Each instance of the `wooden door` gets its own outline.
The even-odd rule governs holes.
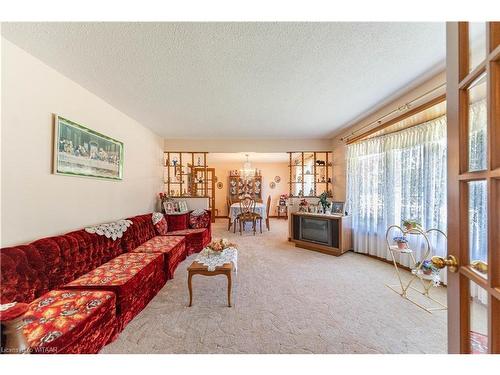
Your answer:
[[[448,267],[448,307],[448,352],[453,353],[500,353],[500,57],[500,22],[481,23],[451,22],[447,24],[447,85],[448,161],[448,259],[434,258],[435,264]]]
[[[209,208],[211,211],[211,221],[215,223],[215,168],[206,168],[202,167],[200,168],[196,167],[193,169],[194,173],[194,179],[193,186],[194,196],[200,196],[209,198]]]

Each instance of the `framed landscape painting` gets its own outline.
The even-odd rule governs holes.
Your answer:
[[[55,115],[54,140],[54,160],[53,169],[55,174],[79,176],[118,180],[122,180],[123,170],[123,143],[114,139],[94,131],[60,116]]]

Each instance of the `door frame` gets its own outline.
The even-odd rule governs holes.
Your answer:
[[[193,167],[193,176],[197,176],[197,172],[204,172],[204,181],[203,188],[204,196],[209,199],[209,208],[211,211],[211,222],[214,223],[215,221],[215,168],[205,167]],[[193,178],[193,189],[192,189],[194,196],[197,196],[197,185]],[[209,191],[212,191],[210,196]]]
[[[448,353],[470,353],[470,297],[469,282],[473,281],[488,293],[488,353],[500,353],[500,219],[498,215],[500,208],[500,22],[487,22],[486,34],[487,58],[469,73],[468,22],[448,22],[446,27],[447,37],[447,55],[446,66],[447,90],[448,194],[448,255],[453,255],[457,259],[459,267],[456,273],[448,272]],[[468,172],[468,113],[467,88],[485,71],[487,75],[488,139],[487,168],[483,171]],[[469,245],[468,182],[482,180],[487,181],[488,221],[487,228],[488,268],[487,279],[482,276],[469,265]]]

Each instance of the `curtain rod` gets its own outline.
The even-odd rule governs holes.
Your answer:
[[[369,127],[375,124],[380,125],[382,124],[382,120],[388,117],[397,112],[401,112],[410,109],[411,105],[415,102],[425,97],[441,88],[446,86],[446,83],[444,83],[426,92],[414,99],[395,109],[380,117],[376,120],[355,130],[348,134],[340,138],[342,142],[343,141],[348,141],[350,137],[351,137],[360,131]]]

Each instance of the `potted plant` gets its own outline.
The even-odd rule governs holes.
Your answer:
[[[408,240],[403,236],[397,236],[393,238],[393,241],[397,244],[398,248],[402,250],[407,248],[407,246]]]
[[[330,204],[327,199],[328,196],[326,192],[324,192],[320,195],[319,200],[319,204],[321,204],[323,208],[323,213],[326,213],[326,209],[330,207]]]
[[[408,231],[415,229],[419,229],[421,228],[421,224],[418,221],[410,219],[406,219],[402,221],[402,223],[403,227]]]
[[[434,272],[438,272],[438,270],[432,263],[432,261],[427,259],[422,262],[421,271],[426,275],[430,275]]]
[[[427,259],[422,262],[418,262],[416,263],[414,269],[413,267],[412,273],[419,275],[418,274],[420,273],[431,277],[432,282],[434,287],[439,287],[441,284],[440,274],[440,270],[434,266],[431,260]]]

